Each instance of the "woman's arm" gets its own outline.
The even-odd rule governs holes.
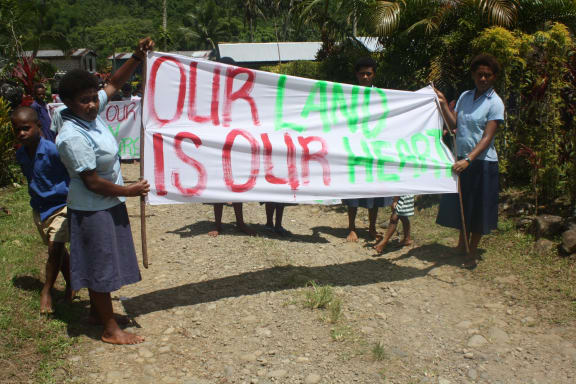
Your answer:
[[[93,192],[101,195],[114,197],[119,196],[125,196],[129,197],[138,196],[146,196],[150,189],[150,185],[145,179],[126,186],[118,185],[99,176],[95,170],[83,171],[79,174],[86,188]]]
[[[446,98],[443,93],[438,90],[434,88],[439,100],[441,111],[442,109],[442,114],[449,128],[452,132],[456,129],[457,125],[457,112],[450,110],[449,105]]]
[[[496,133],[498,126],[499,122],[496,120],[491,120],[486,123],[483,135],[481,139],[474,148],[468,155],[468,158],[472,161],[476,158],[489,147]],[[463,159],[458,161],[454,164],[452,168],[454,172],[459,173],[466,169],[470,164],[467,160]]]
[[[142,62],[146,55],[146,53],[154,47],[154,43],[149,36],[139,41],[138,46],[133,55],[139,59],[132,57],[117,70],[112,77],[108,85],[104,89],[109,99],[117,91],[127,82],[138,66]]]

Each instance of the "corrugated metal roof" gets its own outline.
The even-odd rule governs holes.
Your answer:
[[[239,63],[246,62],[268,62],[289,61],[315,60],[316,56],[322,45],[322,42],[281,42],[277,43],[231,43],[219,44],[220,57],[230,57]],[[365,47],[372,52],[381,50],[382,48],[377,39],[372,37],[356,37]]]
[[[201,51],[172,51],[168,53],[172,53],[189,57],[194,58],[209,59],[212,51],[208,50],[203,50]],[[134,52],[125,52],[116,54],[116,59],[119,60],[129,59]],[[108,57],[109,60],[113,60],[113,54]]]
[[[39,58],[48,58],[61,57],[65,57],[65,53],[61,50],[38,50],[36,57]],[[82,56],[88,53],[95,53],[88,49],[84,48],[80,48],[75,50],[70,53],[70,56],[77,57]],[[25,55],[31,55],[33,51],[25,51]]]
[[[239,63],[246,62],[267,62],[288,61],[315,60],[316,54],[321,47],[322,42],[280,42],[278,43],[230,43],[218,45],[221,57],[230,57]]]
[[[211,55],[212,51],[210,50],[205,50],[201,51],[173,51],[169,53],[173,53],[193,58],[209,59]]]

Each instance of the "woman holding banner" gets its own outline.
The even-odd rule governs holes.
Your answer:
[[[92,318],[104,326],[102,341],[114,344],[136,344],[144,341],[143,337],[121,330],[114,317],[110,293],[127,284],[131,284],[141,280],[125,203],[125,196],[144,196],[149,190],[149,183],[145,179],[130,185],[123,185],[118,153],[118,145],[113,135],[99,116],[110,98],[129,78],[154,44],[150,38],[139,41],[138,48],[129,60],[117,71],[103,90],[98,91],[98,79],[91,73],[81,70],[70,71],[62,78],[59,89],[61,97],[67,108],[61,112],[63,123],[56,141],[60,156],[71,178],[68,202],[70,229],[71,273],[72,289],[77,291],[85,287],[89,290]]]
[[[445,226],[460,229],[458,249],[468,251],[463,267],[474,268],[476,264],[478,244],[482,236],[497,228],[498,214],[498,159],[494,144],[494,138],[499,125],[504,119],[504,104],[494,90],[493,85],[500,70],[499,62],[491,55],[481,53],[472,60],[470,68],[475,88],[465,92],[459,98],[454,111],[451,111],[444,95],[436,90],[446,122],[451,130],[456,129],[456,150],[457,160],[451,169],[459,175],[466,234],[463,229],[458,195],[443,195],[436,223]]]

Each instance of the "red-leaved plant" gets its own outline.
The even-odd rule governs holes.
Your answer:
[[[34,61],[34,56],[22,56],[15,66],[12,71],[12,76],[21,82],[25,89],[26,93],[22,101],[22,105],[31,105],[33,101],[32,92],[33,94],[33,87],[37,76],[39,72],[39,67]]]

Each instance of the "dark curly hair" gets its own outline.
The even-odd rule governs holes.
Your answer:
[[[361,68],[368,67],[372,68],[375,72],[377,68],[377,64],[375,60],[370,57],[362,57],[356,61],[355,68],[354,66],[355,72],[358,72]]]
[[[489,67],[492,71],[494,75],[498,75],[501,69],[500,63],[498,61],[495,57],[489,54],[480,54],[475,56],[471,62],[470,67],[470,72],[475,72],[479,66],[485,66]]]
[[[62,100],[72,100],[79,94],[84,91],[91,89],[98,90],[99,84],[96,76],[85,70],[76,69],[68,72],[63,76],[59,84],[59,95]]]

